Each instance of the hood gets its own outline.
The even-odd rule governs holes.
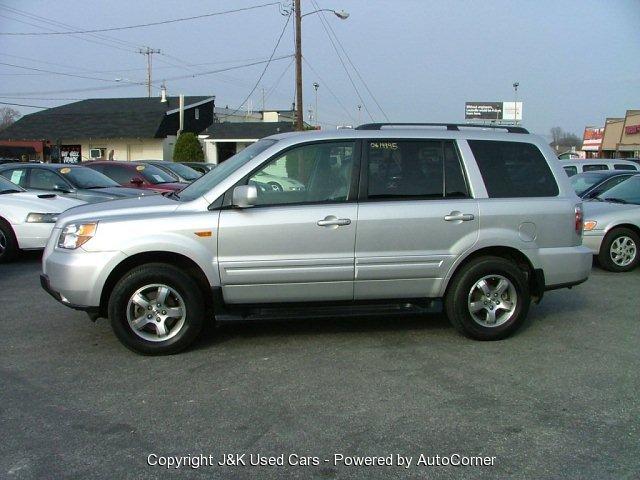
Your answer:
[[[583,201],[583,209],[585,216],[585,220],[587,214],[594,215],[599,215],[622,212],[633,211],[640,211],[640,205],[624,204],[602,201],[604,202],[590,200],[590,201]]]
[[[71,209],[60,216],[56,224],[56,228],[63,224],[78,221],[96,221],[116,217],[123,217],[140,216],[161,213],[169,213],[175,211],[180,204],[174,200],[169,199],[161,195],[148,195],[137,197],[98,203],[88,204]]]
[[[89,189],[83,190],[87,193],[107,196],[114,198],[134,197],[153,194],[153,192],[149,192],[142,189],[138,189],[125,187],[112,186],[114,187],[109,187]]]
[[[33,212],[44,213],[60,213],[70,208],[85,204],[85,202],[80,200],[59,196],[55,194],[39,192],[25,191],[27,192],[19,192],[0,195],[0,204],[15,205]]]
[[[633,223],[640,223],[640,205],[620,204],[610,202],[588,201],[583,202],[583,215],[585,220],[594,220],[599,223],[597,229],[604,228],[607,222],[618,220]]]
[[[167,192],[178,191],[183,189],[189,184],[185,183],[175,182],[166,183],[150,185],[148,188],[149,190],[153,190],[160,193]]]

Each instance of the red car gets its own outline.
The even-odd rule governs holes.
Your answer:
[[[170,175],[164,171],[152,165],[139,162],[117,161],[93,161],[84,163],[83,166],[93,169],[107,176],[123,186],[151,190],[161,193],[178,191],[186,187],[188,184],[178,182]]]

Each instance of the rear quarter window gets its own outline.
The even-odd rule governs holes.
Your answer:
[[[577,174],[578,173],[577,168],[576,166],[565,166],[563,167],[568,176],[571,177]]]
[[[489,198],[546,197],[558,196],[559,190],[555,178],[545,158],[539,149],[534,145],[529,143],[485,140],[467,140],[480,170]]]

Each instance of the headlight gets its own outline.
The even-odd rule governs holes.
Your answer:
[[[59,214],[60,213],[37,213],[33,212],[28,214],[26,221],[28,223],[55,223]]]
[[[58,247],[66,249],[76,249],[84,244],[95,235],[97,228],[97,222],[92,223],[70,224],[65,227],[60,235],[58,242]]]
[[[597,224],[597,222],[592,220],[586,220],[584,223],[583,227],[584,231],[590,231],[596,228]]]

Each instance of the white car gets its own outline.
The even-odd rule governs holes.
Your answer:
[[[79,200],[38,192],[27,192],[21,187],[0,176],[0,263],[8,261],[16,254],[19,249],[40,249],[44,248],[59,214],[72,207],[87,203]]]

